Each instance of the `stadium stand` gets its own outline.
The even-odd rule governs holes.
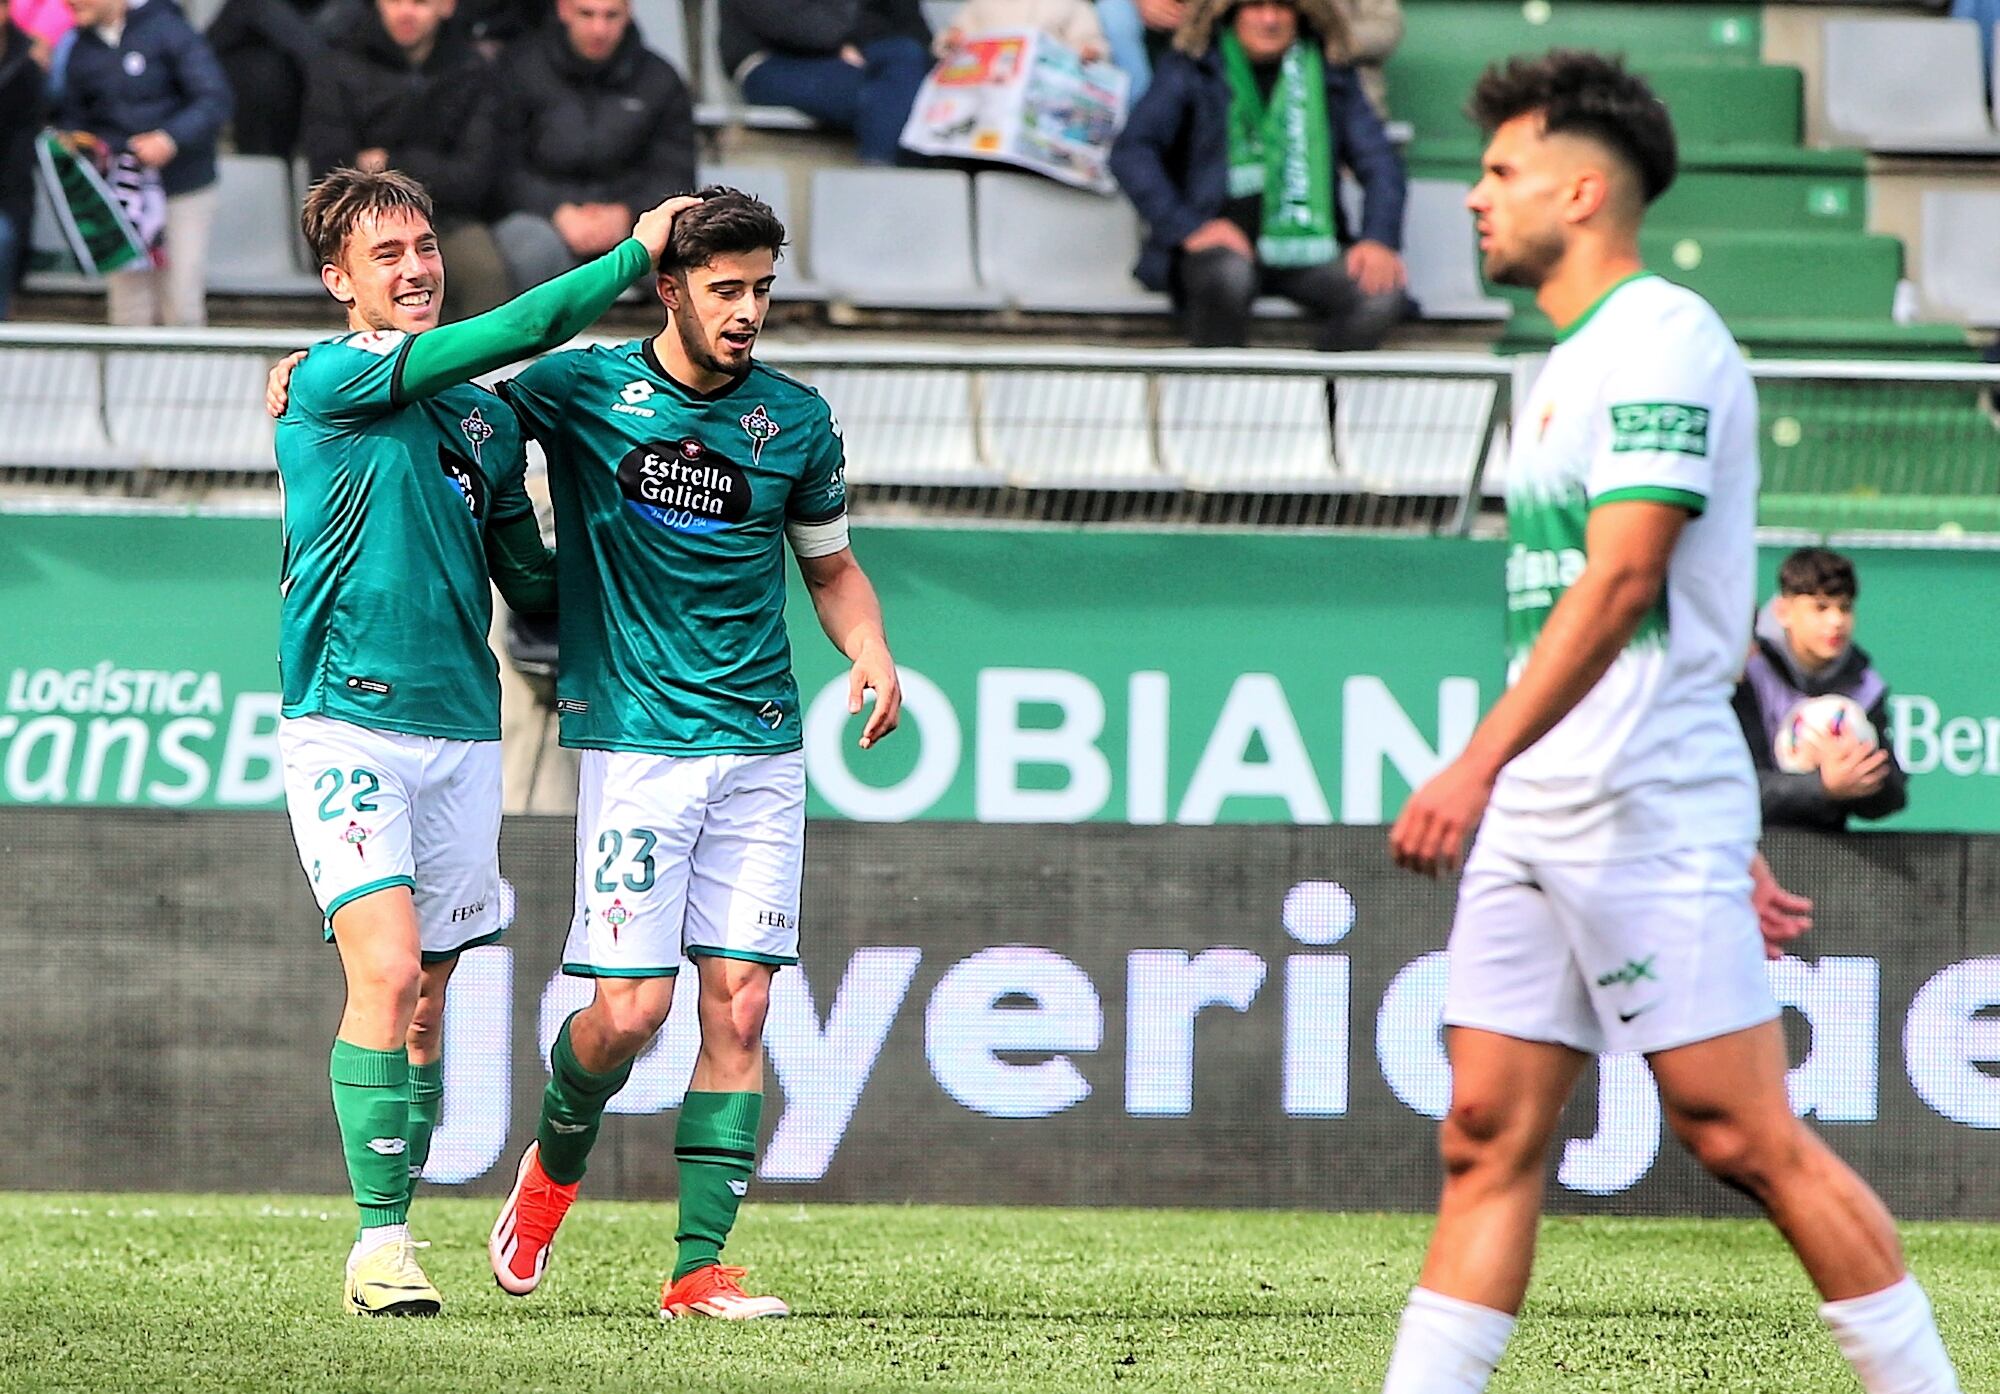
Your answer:
[[[1842,139],[1874,151],[1952,154],[2000,154],[1986,92],[1977,25],[1971,20],[1922,19],[1832,19],[1825,25],[1825,115],[1832,130]]]
[[[955,170],[821,169],[813,173],[810,215],[812,265],[833,299],[859,308],[942,310],[993,310],[1003,304],[1000,292],[981,284],[975,262],[970,175]],[[895,257],[884,257],[884,248],[896,248]],[[911,229],[923,229],[923,236],[910,237]]]
[[[1145,290],[1133,279],[1130,269],[1137,256],[1142,231],[1136,213],[1127,200],[1071,189],[1031,175],[983,173],[974,178],[975,234],[978,272],[982,283],[1004,295],[1010,305],[1023,310],[1099,314],[1166,313],[1170,305],[1167,296]]]
[[[1330,430],[1325,386],[1308,379],[1260,375],[1202,375],[1162,379],[1159,390],[1159,447],[1163,466],[1195,489],[1215,491],[1336,492],[1349,487],[1339,474]]]
[[[208,282],[211,293],[271,296],[323,297],[325,292],[318,275],[307,269],[303,245],[297,227],[297,201],[287,161],[277,157],[224,155],[218,162],[219,207],[228,210],[227,235],[211,239],[207,251]]]
[[[1922,292],[1926,301],[1935,311],[1980,326],[2000,325],[2000,255],[1996,255],[1995,234],[2000,227],[2000,190],[1927,190],[1922,198],[1923,266]]]
[[[715,185],[739,189],[764,201],[786,228],[790,238],[779,277],[773,288],[773,300],[780,302],[818,302],[826,300],[826,290],[813,279],[805,220],[794,217],[790,177],[783,167],[772,165],[741,165],[719,164],[702,166],[697,183],[703,187]]]

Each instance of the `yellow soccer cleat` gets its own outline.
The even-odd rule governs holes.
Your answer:
[[[365,1316],[434,1316],[441,1310],[441,1296],[415,1260],[415,1244],[407,1239],[386,1242],[349,1261],[346,1277],[346,1303],[351,1314]]]

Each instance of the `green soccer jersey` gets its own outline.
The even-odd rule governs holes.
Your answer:
[[[463,740],[497,740],[500,734],[498,669],[487,638],[493,612],[484,539],[488,527],[530,515],[520,425],[503,400],[478,387],[459,384],[403,405],[399,382],[414,338],[397,331],[367,331],[315,345],[291,375],[289,407],[276,426],[276,452],[285,495],[280,652],[285,716],[316,714],[376,729]]]
[[[525,426],[547,449],[557,522],[561,661],[558,701],[565,746],[678,755],[782,752],[802,746],[801,717],[784,622],[786,528],[833,522],[845,514],[844,456],[837,426],[818,392],[760,364],[715,394],[701,394],[674,381],[646,341],[558,353],[538,361],[501,388]]]

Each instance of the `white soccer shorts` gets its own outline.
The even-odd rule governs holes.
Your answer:
[[[462,741],[380,731],[315,715],[281,720],[278,733],[288,809],[301,862],[325,917],[325,937],[332,939],[332,918],[340,908],[372,892],[395,886],[411,887],[419,922],[423,961],[443,961],[468,948],[497,940],[506,925],[497,854],[503,799],[499,741]]]
[[[1750,900],[1751,843],[1692,848],[1607,863],[1526,862],[1493,849],[1482,836],[1470,855],[1463,873],[1450,940],[1445,1024],[1478,1028],[1520,1039],[1562,1044],[1586,1053],[1655,1052],[1721,1036],[1774,1019],[1780,1012],[1769,986],[1760,931]]]
[[[796,963],[804,830],[805,771],[803,754],[674,756],[591,750],[582,752],[579,773],[577,906],[563,957],[563,972],[582,977],[658,977],[675,975],[685,959],[712,956],[782,966]]]

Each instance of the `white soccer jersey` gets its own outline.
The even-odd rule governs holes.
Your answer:
[[[1505,767],[1482,836],[1507,853],[1531,860],[1609,861],[1756,838],[1760,819],[1754,771],[1729,700],[1749,648],[1754,600],[1754,524],[1758,479],[1756,398],[1752,380],[1730,333],[1702,297],[1644,273],[1614,287],[1561,337],[1514,422],[1507,480],[1510,544],[1506,572],[1510,681],[1517,677],[1553,605],[1583,572],[1589,510],[1620,499],[1682,503],[1693,516],[1679,538],[1659,602],[1601,680],[1549,733]]]

